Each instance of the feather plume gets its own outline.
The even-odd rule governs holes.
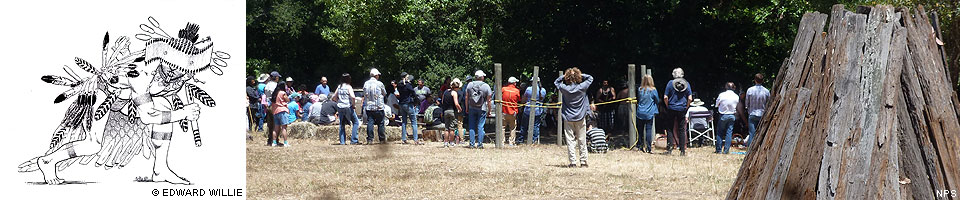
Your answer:
[[[77,85],[78,83],[77,82],[72,80],[65,77],[58,76],[54,75],[46,75],[41,77],[41,80],[48,83],[56,85],[67,86],[68,86],[72,87]]]
[[[189,98],[199,101],[202,104],[209,107],[215,107],[216,103],[212,97],[206,92],[193,84],[187,83],[185,86],[187,90],[187,94]]]

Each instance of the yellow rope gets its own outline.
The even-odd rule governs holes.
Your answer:
[[[494,100],[495,103],[500,103],[504,106],[517,108],[518,107],[526,107],[549,108],[557,108],[557,109],[561,108],[560,104],[563,102],[551,103],[542,103],[544,106],[532,104],[523,104],[519,103],[509,102],[498,100]],[[590,104],[593,106],[609,104],[627,101],[632,104],[636,104],[637,102],[636,98],[624,98],[606,102]],[[635,117],[630,119],[635,121],[632,123],[634,128],[637,135],[637,139],[634,143],[627,148],[631,148],[637,145],[640,141],[639,135],[641,134],[638,128]],[[534,101],[534,103],[540,103],[542,102]],[[550,105],[552,106],[545,106]]]

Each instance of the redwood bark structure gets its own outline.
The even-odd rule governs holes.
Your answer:
[[[958,119],[959,103],[948,73],[944,47],[938,44],[936,31],[927,12],[921,7],[913,9],[885,6],[859,7],[854,11],[846,10],[843,5],[835,5],[830,14],[808,13],[801,20],[790,57],[785,60],[777,77],[763,118],[734,183],[726,199],[958,199],[942,191],[960,191],[960,123]]]

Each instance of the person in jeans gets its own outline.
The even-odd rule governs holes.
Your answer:
[[[667,132],[668,145],[667,150],[664,154],[669,155],[673,151],[674,145],[679,146],[682,155],[686,155],[685,152],[688,141],[688,135],[683,133],[685,114],[692,100],[692,89],[689,83],[683,78],[684,74],[683,70],[680,68],[675,68],[672,73],[673,80],[668,81],[663,98],[666,103],[666,119],[670,126],[667,127],[672,129]]]
[[[507,85],[502,87],[502,98],[503,102],[505,102],[502,106],[502,111],[504,115],[503,119],[503,123],[504,127],[509,132],[509,136],[505,139],[504,143],[509,144],[513,144],[515,137],[516,139],[517,118],[518,108],[516,105],[519,101],[521,97],[519,90],[516,86],[516,83],[520,81],[514,77],[509,77]]]
[[[770,95],[770,91],[761,84],[764,82],[763,75],[759,73],[754,75],[754,86],[748,89],[745,96],[745,104],[748,114],[748,136],[746,140],[746,144],[748,148],[754,138],[756,130],[764,113],[767,101]]]
[[[358,118],[354,110],[355,106],[356,106],[354,101],[355,97],[352,86],[350,85],[351,81],[351,76],[347,72],[341,75],[340,84],[335,91],[335,93],[332,98],[332,101],[336,102],[337,112],[339,116],[339,144],[344,146],[346,136],[345,125],[351,124],[352,130],[351,144],[359,144],[358,137],[358,130],[360,123]]]
[[[364,109],[366,118],[367,130],[367,144],[372,144],[374,139],[373,130],[373,125],[377,125],[380,144],[385,144],[386,140],[384,123],[385,115],[384,110],[386,106],[384,102],[384,98],[387,94],[383,83],[379,81],[381,73],[375,68],[370,71],[371,78],[365,82],[363,87],[364,95]]]
[[[535,107],[525,106],[520,112],[519,128],[520,128],[519,134],[517,135],[516,142],[518,144],[524,143],[528,134],[528,130],[530,113],[530,109],[534,109],[533,117],[534,117],[532,142],[536,143],[538,141],[540,133],[540,127],[544,117],[545,108],[541,107]],[[525,89],[525,93],[523,95],[521,101],[528,105],[543,106],[542,102],[546,99],[546,90],[542,87],[538,87],[539,91],[536,102],[532,99],[533,97],[534,86],[531,85]],[[531,79],[532,84],[533,79]]]
[[[467,109],[467,122],[468,127],[470,148],[476,148],[483,149],[483,141],[485,133],[484,126],[487,114],[491,107],[493,108],[491,97],[493,93],[489,84],[483,82],[485,74],[481,69],[475,72],[474,80],[467,85],[465,92]]]
[[[637,124],[639,131],[638,143],[635,147],[640,151],[648,153],[652,153],[653,129],[653,120],[659,112],[657,106],[659,103],[658,93],[655,87],[653,79],[651,75],[645,75],[641,82],[641,86],[638,90],[637,97]]]
[[[287,139],[287,125],[293,122],[289,116],[289,110],[287,105],[289,102],[289,98],[284,90],[275,90],[273,96],[275,96],[271,109],[275,121],[276,127],[276,131],[273,132],[273,137],[276,138],[279,136],[282,136],[284,141],[283,146],[289,146]],[[278,146],[278,143],[271,143],[270,146]]]
[[[407,129],[408,124],[411,128],[414,144],[419,145],[421,144],[418,138],[418,132],[417,115],[419,112],[417,97],[418,99],[417,92],[411,81],[413,77],[405,72],[401,73],[401,79],[396,88],[400,94],[397,96],[400,106],[400,110],[398,113],[398,117],[402,120],[400,125],[402,134],[401,138],[403,144],[407,144]]]
[[[716,146],[716,151],[713,153],[719,153],[728,154],[731,143],[733,128],[736,117],[736,108],[739,103],[739,96],[734,91],[736,88],[734,83],[728,82],[725,87],[726,91],[720,93],[717,99],[716,104],[718,111],[721,115],[718,127],[718,129],[722,135],[717,135]]]
[[[457,118],[458,113],[462,112],[463,110],[458,100],[459,92],[462,82],[457,78],[455,78],[450,82],[449,89],[443,92],[440,103],[440,106],[443,111],[443,119],[445,126],[445,133],[443,137],[444,141],[444,147],[451,146],[455,146],[457,138],[456,139],[455,131],[458,127],[459,122]]]
[[[557,78],[554,83],[562,94],[562,104],[561,113],[563,120],[563,130],[568,146],[568,156],[570,163],[567,167],[577,167],[577,157],[575,148],[579,150],[579,161],[581,167],[588,167],[587,160],[586,128],[585,121],[585,117],[591,110],[586,92],[593,81],[593,77],[587,74],[583,74],[577,67],[565,69],[564,76]]]

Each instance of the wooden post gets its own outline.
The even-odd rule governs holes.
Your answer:
[[[498,103],[496,105],[495,110],[496,108],[495,125],[496,135],[495,148],[502,148],[504,140],[503,120],[502,103],[502,75],[501,71],[502,67],[501,63],[494,63],[495,78],[494,81],[496,86],[495,89],[495,97]]]
[[[525,144],[533,144],[533,137],[535,128],[536,110],[540,108],[532,107],[528,107],[528,117],[527,122],[528,122],[526,139]],[[539,74],[539,66],[534,66],[534,70],[533,75],[531,86],[532,90],[531,98],[529,102],[535,104],[539,98],[540,83]]]
[[[564,137],[563,130],[563,126],[562,111],[559,109],[557,109],[557,116],[556,114],[557,121],[557,144],[562,146],[563,144],[563,135]],[[557,96],[558,102],[562,102],[562,100],[563,96],[561,91],[560,93],[559,88],[558,89]],[[559,71],[558,75],[560,76],[558,77],[563,77],[563,71]],[[562,103],[560,105],[562,110]]]
[[[629,107],[628,124],[628,139],[629,145],[636,145],[638,137],[637,138],[636,117],[636,104],[629,100],[628,109]],[[635,68],[636,68],[635,64],[628,64],[628,88],[629,97],[635,99],[637,93],[635,84],[636,80]],[[645,71],[645,66],[642,66],[643,69],[640,71]],[[628,146],[628,148],[632,148],[632,146]]]

